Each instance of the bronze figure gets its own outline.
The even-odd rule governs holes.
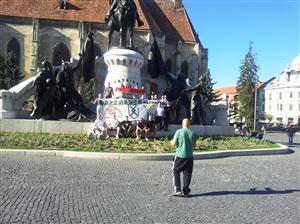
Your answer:
[[[137,8],[135,3],[134,0],[109,0],[110,6],[110,8],[105,19],[105,21],[108,25],[109,33],[109,37],[108,48],[110,48],[112,44],[112,40],[111,40],[113,32],[116,31],[120,32],[120,36],[119,47],[126,48],[126,41],[127,31],[129,31],[129,42],[128,46],[129,48],[133,48],[133,28],[135,24],[135,20],[136,21],[138,22],[138,26],[142,26],[144,24],[142,20],[141,20],[137,11]]]

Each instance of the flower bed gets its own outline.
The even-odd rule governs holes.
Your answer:
[[[100,152],[120,152],[143,153],[149,152],[150,153],[170,153],[175,152],[175,148],[172,147],[169,142],[172,139],[169,137],[150,139],[150,141],[146,141],[143,139],[137,140],[133,138],[124,138],[116,139],[112,138],[107,140],[98,140],[94,141],[88,138],[86,135],[72,134],[65,135],[61,134],[33,133],[0,133],[0,148],[19,149],[30,149],[53,150],[87,151]],[[232,137],[199,137],[196,144],[196,152],[224,150],[245,149],[266,148],[273,148],[280,147],[276,144],[265,140],[259,140],[259,139],[240,136],[236,136]]]

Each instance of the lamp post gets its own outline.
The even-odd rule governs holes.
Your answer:
[[[256,131],[256,115],[257,101],[257,89],[255,84],[255,95],[254,110],[254,131]]]

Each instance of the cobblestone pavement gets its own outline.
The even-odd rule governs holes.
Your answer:
[[[234,157],[219,159],[195,161],[191,187],[193,195],[189,198],[180,198],[172,197],[171,162],[110,160],[78,159],[54,157],[46,157],[4,156],[0,158],[1,175],[0,196],[0,223],[196,223],[215,224],[228,223],[232,224],[247,223],[294,224],[299,223],[300,186],[299,174],[300,142],[298,138],[298,144],[293,147],[294,153],[285,155]],[[266,137],[286,142],[287,136],[276,134],[270,134]]]

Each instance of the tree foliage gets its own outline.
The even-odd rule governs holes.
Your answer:
[[[219,95],[219,94],[214,92],[214,88],[213,87],[215,83],[213,81],[212,76],[210,70],[211,69],[207,69],[206,73],[204,75],[205,77],[204,82],[205,96],[206,94],[204,101],[206,103],[210,103],[214,101],[218,101]]]
[[[95,89],[96,87],[94,78],[90,79],[86,84],[85,82],[84,86],[82,95],[84,103],[89,103],[93,102],[93,101],[95,97]]]
[[[249,47],[249,49],[245,56],[245,57],[241,62],[240,70],[240,74],[239,78],[237,82],[237,90],[239,106],[238,112],[241,117],[245,118],[245,122],[247,126],[251,127],[253,126],[254,116],[254,112],[255,90],[255,86],[258,81],[258,75],[257,73],[259,69],[259,67],[256,63],[255,59],[256,55],[253,51],[253,42],[250,42]]]
[[[0,55],[0,89],[8,89],[14,86],[19,83],[19,82],[24,76],[21,75],[19,68],[20,67],[16,65],[16,61],[15,56],[11,51],[10,53],[2,55]]]

